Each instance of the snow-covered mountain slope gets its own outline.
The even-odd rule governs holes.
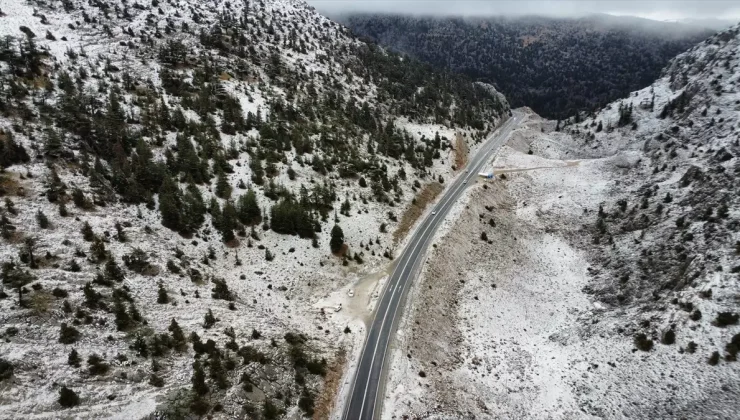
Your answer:
[[[429,257],[413,300],[413,308],[399,328],[399,344],[394,353],[383,418],[422,418],[551,419],[732,419],[737,418],[740,336],[740,202],[738,198],[740,146],[740,25],[711,37],[670,62],[659,81],[596,113],[559,124],[531,113],[491,164],[499,179],[470,188],[468,202],[458,204],[461,215]]]
[[[0,418],[140,418],[156,412],[179,418],[190,413],[226,418],[295,418],[330,411],[337,374],[341,378],[343,355],[361,337],[361,323],[322,305],[323,298],[386,265],[396,246],[393,235],[405,211],[425,185],[454,177],[454,137],[459,134],[471,149],[508,114],[508,106],[495,91],[362,43],[300,1],[39,1],[3,0],[0,4],[0,190],[3,196],[0,249],[3,287],[0,302]]]
[[[618,271],[617,283],[609,270],[594,276],[603,280],[596,293],[610,304],[648,302],[667,291],[680,291],[703,280],[707,287],[737,284],[733,269],[737,264],[738,221],[736,212],[740,207],[735,193],[739,187],[737,157],[740,153],[740,58],[736,56],[740,42],[737,26],[714,36],[674,59],[664,71],[664,76],[651,86],[637,92],[580,123],[573,123],[565,129],[575,142],[581,142],[603,156],[616,154],[623,156],[624,180],[614,192],[621,196],[613,203],[604,203],[593,236],[594,243],[603,245],[603,258]],[[727,298],[727,303],[733,302],[732,293]],[[623,239],[614,244],[615,236]]]

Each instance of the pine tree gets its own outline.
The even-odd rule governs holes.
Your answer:
[[[189,234],[198,230],[205,220],[206,208],[201,193],[192,181],[187,187],[186,192],[183,197],[183,204],[182,227],[183,233]]]
[[[77,393],[70,389],[65,386],[63,386],[60,388],[58,401],[61,406],[65,408],[70,408],[79,405],[80,399]]]
[[[212,223],[216,229],[220,230],[222,214],[221,207],[218,201],[215,197],[211,197],[211,200],[209,206],[209,210],[212,219]]]
[[[185,350],[187,344],[185,336],[182,330],[174,318],[173,318],[170,325],[167,329],[171,332],[172,338],[173,346],[176,350],[181,351]]]
[[[47,181],[48,189],[46,194],[49,201],[53,203],[58,201],[60,198],[66,194],[66,187],[59,176],[55,168],[51,168],[49,175],[49,179]]]
[[[91,201],[87,199],[81,189],[75,188],[72,193],[73,204],[74,203],[76,207],[84,209],[92,209],[93,205]]]
[[[166,290],[163,285],[164,284],[160,283],[158,289],[158,294],[157,303],[160,304],[165,304],[169,303],[169,297]]]
[[[209,177],[207,168],[204,162],[201,162],[194,148],[191,140],[184,135],[178,135],[176,140],[178,153],[177,161],[178,171],[191,177],[194,183],[201,184],[206,181]]]
[[[120,282],[124,280],[125,276],[122,270],[113,258],[111,258],[106,262],[105,269],[105,277],[110,281]]]
[[[198,395],[202,396],[208,393],[209,389],[205,381],[205,373],[202,364],[197,359],[193,364],[193,374],[191,379],[193,391]]]
[[[91,242],[95,239],[95,235],[92,228],[89,223],[85,221],[81,230],[81,232],[85,241]]]
[[[162,183],[162,179],[165,173],[164,167],[154,161],[154,156],[150,147],[143,138],[139,138],[136,147],[136,153],[131,159],[133,177],[137,184],[141,186],[148,193],[152,193],[157,191]],[[139,200],[145,201],[142,196]]]
[[[349,200],[348,196],[343,203],[341,205],[340,209],[340,213],[344,214],[344,215],[349,217],[350,215],[351,205],[349,201]]]
[[[632,103],[629,104],[629,106],[626,106],[621,103],[620,102],[618,112],[619,110],[619,115],[618,126],[621,127],[628,124],[632,121]]]
[[[34,269],[38,269],[38,264],[35,257],[36,239],[29,237],[25,238],[23,248],[21,252],[21,261],[28,264],[29,268]]]
[[[217,278],[213,278],[212,281],[214,285],[212,292],[212,299],[220,299],[230,301],[234,300],[234,297],[224,279]]]
[[[128,238],[125,231],[124,232],[123,227],[120,222],[116,222],[115,225],[116,233],[115,238],[120,242],[127,242]]]
[[[61,135],[57,131],[52,128],[47,128],[45,135],[45,139],[44,150],[45,154],[51,158],[58,158],[61,156],[63,147],[62,142]]]
[[[106,250],[104,242],[99,238],[94,238],[94,240],[90,247],[90,260],[95,263],[99,263],[106,260],[108,257],[108,253]]]
[[[40,228],[45,229],[49,228],[50,224],[48,217],[40,210],[38,210],[36,215],[36,219],[38,223]]]
[[[59,342],[63,344],[71,344],[75,342],[79,339],[80,333],[76,328],[69,326],[65,323],[62,323],[60,326]]]
[[[164,379],[156,374],[151,372],[149,380],[149,384],[155,387],[160,387],[164,386]]]
[[[92,309],[96,309],[98,307],[99,303],[102,298],[101,294],[95,290],[90,282],[87,282],[83,288],[83,294],[85,298],[85,305]]]
[[[4,285],[10,288],[16,289],[18,293],[18,302],[20,307],[24,307],[25,305],[22,297],[24,286],[36,280],[36,277],[31,274],[28,270],[23,270],[13,262],[7,262],[2,264],[2,281]]]
[[[138,356],[145,358],[149,357],[149,351],[147,343],[145,339],[141,334],[137,334],[133,344],[132,344],[131,348],[136,351]],[[154,341],[156,340],[151,340]]]
[[[204,322],[203,327],[207,329],[211,328],[217,321],[217,320],[213,314],[211,309],[208,309],[208,311],[205,316],[204,318]]]
[[[252,225],[259,224],[262,218],[261,211],[258,204],[255,192],[252,188],[249,188],[246,193],[240,196],[237,203],[239,221],[246,225]]]
[[[118,331],[126,331],[131,327],[133,323],[125,306],[120,300],[115,302],[114,310],[115,318],[115,323]]]
[[[16,228],[4,213],[0,218],[0,231],[4,239],[9,240],[13,237],[15,230],[16,232]]]
[[[254,158],[256,159],[251,159],[249,167],[252,171],[252,182],[258,185],[262,185],[264,182],[264,170],[262,165],[261,160]]]
[[[138,323],[143,322],[143,318],[134,303],[135,302],[131,302],[129,306],[129,311],[130,317],[134,322]]]
[[[284,199],[271,208],[271,223],[270,227],[277,233],[292,234],[296,234],[303,238],[312,238],[314,235],[316,224],[314,217],[304,205],[297,203],[291,199]]]
[[[26,163],[31,159],[22,145],[15,141],[11,132],[4,132],[5,140],[0,142],[0,168],[5,168],[15,164]],[[4,53],[0,52],[0,56]]]
[[[79,355],[76,349],[72,349],[68,357],[68,362],[67,360],[68,365],[75,367],[79,367],[81,362]]]
[[[216,384],[219,389],[227,389],[230,385],[226,378],[226,374],[225,370],[221,361],[220,352],[214,352],[209,362],[210,377],[214,380]]]
[[[341,228],[338,224],[335,224],[331,232],[330,248],[332,252],[336,254],[341,250],[344,243],[344,236],[343,232]]]
[[[181,218],[181,192],[174,182],[169,176],[165,176],[163,180],[162,185],[159,191],[159,208],[162,219],[162,225],[172,230],[179,231],[184,227]]]
[[[88,365],[88,373],[92,375],[104,375],[109,372],[110,366],[105,361],[102,357],[96,354],[93,354],[88,357],[87,363]]]
[[[222,234],[222,238],[224,242],[229,242],[235,239],[234,231],[237,227],[237,211],[232,202],[229,199],[224,206],[221,217],[220,224],[220,229]]]
[[[219,170],[218,175],[215,191],[217,196],[220,198],[225,199],[229,198],[231,195],[232,189],[229,183],[225,173],[223,170]]]

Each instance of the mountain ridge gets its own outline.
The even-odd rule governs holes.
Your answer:
[[[652,82],[669,59],[710,35],[712,31],[646,20],[602,15],[583,18],[561,19],[541,17],[521,17],[455,18],[384,15],[348,15],[341,20],[356,33],[388,47],[436,65],[466,74],[475,79],[493,84],[506,95],[513,106],[529,106],[548,118],[564,118],[576,112],[592,112],[611,101]]]

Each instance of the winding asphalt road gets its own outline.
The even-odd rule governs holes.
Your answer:
[[[363,348],[348,401],[345,405],[343,420],[373,420],[380,417],[383,397],[383,389],[384,369],[389,347],[395,330],[394,328],[402,314],[405,301],[405,295],[436,231],[456,201],[462,194],[467,185],[467,181],[478,176],[479,172],[492,156],[504,143],[513,128],[517,126],[522,117],[520,112],[512,110],[512,116],[487,139],[485,143],[466,167],[467,171],[461,174],[452,184],[418,227],[401,255],[395,268],[385,287]]]

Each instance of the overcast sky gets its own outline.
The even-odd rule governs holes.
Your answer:
[[[480,16],[485,15],[520,15],[531,14],[555,16],[578,16],[595,13],[606,13],[618,15],[630,15],[659,20],[672,20],[689,18],[698,19],[714,18],[719,19],[740,20],[740,1],[706,0],[555,0],[548,1],[542,0],[306,0],[320,11],[329,14],[352,12],[378,12],[419,14]]]

